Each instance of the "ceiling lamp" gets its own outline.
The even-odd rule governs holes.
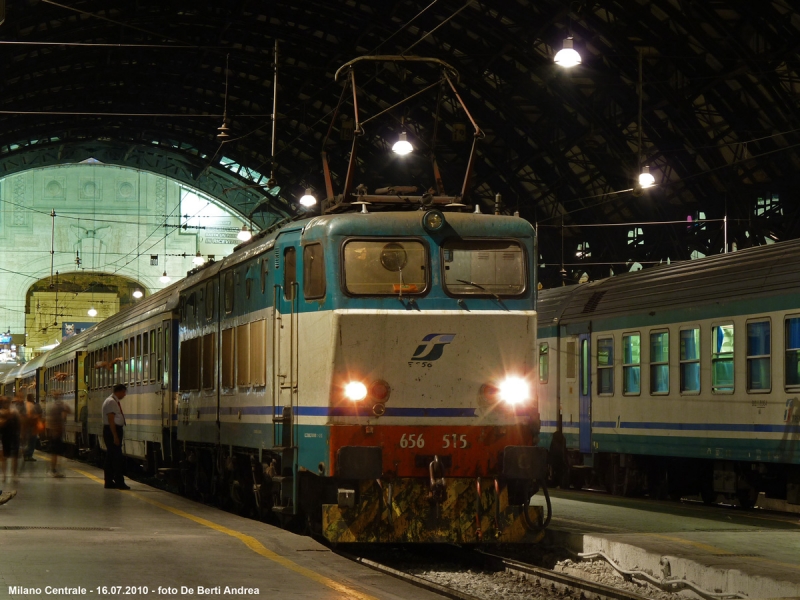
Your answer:
[[[165,270],[159,280],[161,283],[165,284],[170,283],[171,279],[167,274]]]
[[[312,192],[312,188],[307,188],[304,195],[300,198],[299,202],[302,206],[306,207],[310,207],[316,205],[317,201],[315,197]]]
[[[205,260],[198,250],[196,254],[192,259],[193,264],[199,266],[204,264]]]
[[[238,232],[237,237],[240,241],[244,242],[248,241],[252,238],[252,234],[246,226],[247,225],[243,225],[241,230]]]
[[[642,189],[648,188],[654,185],[655,181],[654,176],[650,173],[649,166],[644,166],[638,180],[640,185]]]
[[[410,153],[413,151],[413,147],[407,139],[407,133],[403,130],[399,135],[398,141],[393,145],[392,150],[395,153],[402,156]]]
[[[98,313],[98,312],[92,305],[88,311],[88,315],[91,317],[96,317]]]
[[[581,56],[573,47],[573,37],[571,36],[564,40],[563,47],[554,57],[554,62],[558,65],[565,68],[570,68],[582,63],[581,62]]]
[[[133,291],[132,296],[137,299],[138,299],[142,298],[144,294],[140,288],[137,288]]]

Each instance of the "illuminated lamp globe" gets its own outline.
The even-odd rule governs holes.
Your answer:
[[[171,278],[167,275],[166,270],[159,279],[160,283],[166,284],[170,282]]]
[[[402,156],[410,153],[414,150],[411,144],[407,139],[407,133],[404,131],[399,134],[399,138],[397,142],[393,145],[392,150],[395,153]]]
[[[205,260],[203,256],[201,255],[199,251],[198,250],[196,254],[192,259],[192,261],[194,265],[200,266],[204,264]]]
[[[132,296],[137,299],[138,299],[142,298],[144,294],[143,293],[141,289],[137,288],[133,291]]]
[[[243,225],[241,230],[237,234],[237,239],[243,242],[249,241],[252,237],[252,233],[249,231],[245,225]]]
[[[87,312],[87,314],[91,317],[96,317],[98,313],[96,309],[92,306]]]
[[[582,63],[581,62],[581,56],[573,47],[573,37],[569,37],[564,40],[563,47],[554,57],[554,62],[558,65],[565,68],[570,68]]]
[[[655,181],[654,176],[650,173],[649,166],[644,166],[638,180],[640,185],[642,189],[648,188],[654,185]]]
[[[299,202],[302,206],[306,207],[310,207],[316,205],[317,201],[312,192],[313,189],[307,188],[304,195],[300,198]]]

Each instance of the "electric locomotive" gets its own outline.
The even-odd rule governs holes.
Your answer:
[[[334,214],[302,220],[257,237],[220,262],[192,271],[180,290],[180,370],[176,438],[187,447],[191,487],[228,496],[231,503],[246,504],[249,490],[259,511],[272,512],[287,520],[301,516],[312,529],[334,542],[525,542],[539,537],[544,511],[528,503],[543,478],[547,452],[536,446],[540,423],[532,390],[536,336],[534,234],[530,223],[515,217],[429,211]]]
[[[660,266],[584,284],[539,292],[539,394],[542,417],[542,443],[550,448],[552,474],[559,485],[603,485],[612,493],[677,497],[700,494],[705,502],[736,498],[741,506],[752,507],[760,494],[800,505],[800,403],[797,396],[800,391],[800,241],[790,241],[718,256]]]

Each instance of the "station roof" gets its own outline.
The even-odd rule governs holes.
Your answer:
[[[91,159],[164,173],[223,199],[262,227],[296,212],[296,201],[308,186],[325,197],[320,152],[329,154],[334,189],[341,191],[351,145],[346,115],[352,115],[352,93],[333,75],[342,64],[365,54],[431,55],[454,66],[460,74],[459,92],[482,131],[469,202],[493,209],[495,193],[502,194],[504,211],[515,211],[540,226],[542,261],[548,265],[563,263],[568,274],[599,276],[634,260],[645,264],[720,252],[725,236],[721,220],[697,224],[698,218],[727,219],[727,242],[740,248],[800,234],[800,73],[800,16],[789,0],[746,2],[730,0],[614,0],[609,2],[534,0],[341,0],[193,2],[7,0],[0,38],[0,177],[34,167]],[[434,150],[447,193],[459,193],[474,131],[468,117],[445,88],[436,120],[438,68],[374,64],[358,70],[360,119],[364,120],[429,86],[433,87],[363,127],[355,184],[434,186],[430,155]],[[569,71],[555,65],[552,58],[570,35],[583,62]],[[418,152],[401,162],[388,151],[404,125]],[[630,191],[642,164],[650,165],[658,184],[640,196]],[[278,45],[277,135],[271,156],[275,41]],[[216,135],[225,114],[231,135],[222,144]],[[666,222],[680,223],[613,227],[608,224]],[[558,268],[545,267],[544,277],[558,278]]]

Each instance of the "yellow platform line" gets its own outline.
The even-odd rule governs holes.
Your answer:
[[[312,570],[302,566],[266,548],[263,544],[253,537],[238,531],[231,529],[208,520],[130,491],[125,494],[177,515],[190,520],[199,524],[235,538],[239,540],[252,551],[296,573],[341,593],[344,597],[359,600],[378,600],[373,596],[363,593],[326,577]],[[88,472],[73,467],[72,470],[94,481],[104,484],[104,480],[97,477]]]

